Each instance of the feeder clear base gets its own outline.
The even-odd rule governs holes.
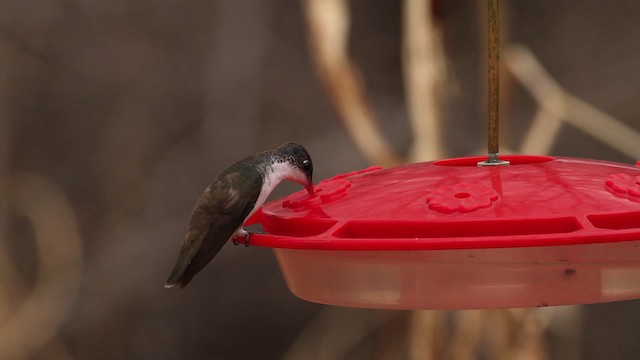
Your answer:
[[[295,295],[308,301],[339,306],[393,309],[477,309],[531,307],[607,302],[640,298],[640,241],[627,241],[618,243],[539,247],[458,250],[362,251],[333,251],[274,249],[288,286]]]

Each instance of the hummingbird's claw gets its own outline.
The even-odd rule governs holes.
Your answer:
[[[244,243],[245,247],[249,247],[250,236],[252,235],[252,232],[245,232],[244,236],[240,235],[241,236],[236,235],[234,235],[232,239],[232,243],[235,245],[239,245],[240,243],[239,238],[241,237],[245,240],[243,240],[243,245]]]

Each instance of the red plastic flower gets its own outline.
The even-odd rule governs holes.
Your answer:
[[[621,173],[610,175],[605,182],[605,188],[611,193],[615,196],[628,199],[633,201],[640,202],[640,176],[634,176]]]
[[[315,186],[315,195],[308,195],[305,190],[302,195],[302,196],[298,198],[285,200],[282,204],[283,207],[292,209],[307,208],[320,203],[324,203],[342,196],[351,186],[351,182],[342,178],[335,179],[324,180]]]
[[[498,199],[498,194],[491,188],[475,183],[460,183],[450,186],[441,187],[430,193],[427,197],[427,201],[431,209],[446,213],[459,212],[470,212],[481,208],[485,208],[491,206],[492,202]]]

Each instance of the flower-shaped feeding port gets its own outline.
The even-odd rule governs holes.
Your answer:
[[[610,175],[605,182],[605,188],[612,194],[617,197],[627,199],[636,202],[640,202],[640,176],[634,176],[621,173]]]
[[[454,185],[441,187],[431,193],[426,197],[430,208],[444,213],[463,212],[470,212],[482,208],[489,207],[494,201],[498,199],[498,195],[493,189],[479,184],[471,183],[459,183]]]
[[[308,196],[304,194],[300,197],[284,201],[282,204],[283,207],[292,209],[307,208],[313,205],[318,204],[341,197],[352,184],[347,180],[341,179],[331,179],[329,180],[322,181],[317,185],[315,187],[315,196]]]
[[[350,181],[345,179],[349,177],[382,169],[380,166],[373,166],[368,168],[343,174],[340,174],[332,178],[321,181],[315,187],[315,196],[308,196],[304,193],[299,197],[283,201],[282,206],[283,208],[296,209],[303,209],[311,207],[313,205],[317,205],[331,201],[343,196],[351,185]]]

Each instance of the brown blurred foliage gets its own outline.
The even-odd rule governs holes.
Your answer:
[[[12,359],[240,359],[300,358],[303,354],[337,354],[350,359],[404,359],[411,355],[407,350],[412,328],[407,313],[324,307],[299,300],[289,293],[269,249],[228,247],[182,292],[162,288],[178,250],[192,205],[206,185],[226,164],[245,155],[294,140],[307,146],[314,159],[317,180],[369,165],[347,134],[316,76],[308,45],[303,2],[289,1],[188,0],[180,2],[97,0],[0,0],[0,336],[0,355]],[[503,3],[508,33],[503,40],[527,45],[562,88],[636,129],[640,128],[638,94],[640,53],[640,3],[630,0],[608,2],[559,0]],[[389,147],[402,156],[415,152],[403,84],[402,36],[403,16],[401,2],[349,1],[351,29],[347,48],[359,70],[368,101]],[[446,59],[446,87],[442,94],[442,132],[437,134],[443,156],[469,155],[482,149],[485,106],[481,9],[476,1],[436,1]],[[544,333],[549,359],[636,359],[640,351],[640,303],[633,301],[617,304],[590,305],[565,318],[542,315],[532,324],[557,323]],[[555,154],[629,162],[637,160],[573,127],[562,127],[551,151]],[[539,104],[514,81],[506,113],[504,146],[515,149],[525,137]],[[434,313],[444,323],[460,316],[476,321],[474,313]],[[500,317],[520,315],[496,313],[485,318],[505,328],[521,320],[501,322]],[[495,336],[512,336],[516,341],[523,328],[511,328]],[[433,326],[420,329],[445,334],[450,329]],[[274,197],[297,187],[282,186]],[[436,338],[433,346],[443,346],[444,340]],[[301,347],[301,339],[316,348]]]

